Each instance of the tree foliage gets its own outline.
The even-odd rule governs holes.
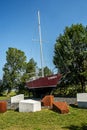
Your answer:
[[[3,87],[3,83],[1,79],[0,81],[0,96],[4,95],[3,94],[4,88]]]
[[[75,24],[77,25],[73,25],[70,27],[66,27],[63,34],[59,34],[61,35],[57,38],[54,50],[54,56],[53,61],[56,67],[59,69],[60,73],[64,74],[63,80],[65,84],[78,84],[82,86],[82,91],[85,91],[86,84],[87,78],[87,27],[85,27],[81,24]]]
[[[52,71],[46,66],[45,68],[44,66],[44,75],[47,76],[52,75]]]
[[[46,66],[44,68],[44,76],[47,76],[52,75],[52,71]],[[42,71],[40,67],[39,72],[39,76],[43,75],[42,74],[42,72],[40,71]]]
[[[33,58],[31,58],[27,64],[26,73],[28,73],[29,77],[29,78],[35,76],[36,74],[36,67],[37,63],[35,62]]]
[[[19,86],[19,90],[18,93],[23,93],[27,94],[28,92],[28,91],[25,86],[26,86],[26,80],[27,82],[30,78],[35,76],[36,74],[36,63],[32,57],[27,64],[26,62],[26,67],[25,74],[24,72],[21,78],[21,82]]]
[[[7,61],[4,66],[3,71],[4,71],[3,80],[3,84],[6,89],[8,89],[9,92],[14,88],[18,87],[19,83],[20,85],[21,76],[22,78],[24,71],[25,73],[26,65],[26,57],[23,51],[19,50],[15,48],[8,48],[8,51],[6,53],[6,61]]]

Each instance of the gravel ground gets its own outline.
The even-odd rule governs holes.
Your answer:
[[[77,99],[76,98],[72,98],[60,97],[55,97],[54,101],[55,99],[55,103],[57,101],[63,101],[68,103],[69,104],[76,104],[77,103]]]
[[[77,99],[76,98],[72,98],[60,97],[55,97],[54,99],[55,103],[57,101],[61,101],[65,102],[70,105],[71,104],[76,104],[77,103]],[[19,104],[17,103],[11,104],[11,101],[9,100],[7,100],[7,109],[11,109],[15,110],[18,109]]]

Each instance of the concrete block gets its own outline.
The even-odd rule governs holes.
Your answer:
[[[22,100],[24,100],[24,94],[21,94],[11,97],[11,103],[18,103]]]
[[[31,99],[26,99],[28,100],[23,100],[19,102],[19,112],[34,112],[42,110],[41,109],[41,102],[40,101],[36,101]]]
[[[78,93],[77,96],[77,101],[78,107],[83,108],[87,108],[87,93]]]

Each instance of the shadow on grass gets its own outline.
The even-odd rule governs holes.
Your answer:
[[[86,124],[82,124],[81,126],[72,125],[65,127],[62,128],[68,128],[70,130],[87,130],[87,122]]]
[[[70,104],[70,106],[74,108],[78,108],[78,105],[76,104]]]

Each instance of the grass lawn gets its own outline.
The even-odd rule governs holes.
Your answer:
[[[16,111],[8,110],[7,112],[3,113],[0,114],[0,130],[87,130],[87,109],[82,109],[71,107],[70,108],[70,113],[68,114],[60,114],[55,112],[51,110],[45,109],[40,110],[42,111],[31,113],[33,112],[27,113],[20,113]]]
[[[10,97],[4,96],[0,96],[0,100],[6,100],[10,99]]]

